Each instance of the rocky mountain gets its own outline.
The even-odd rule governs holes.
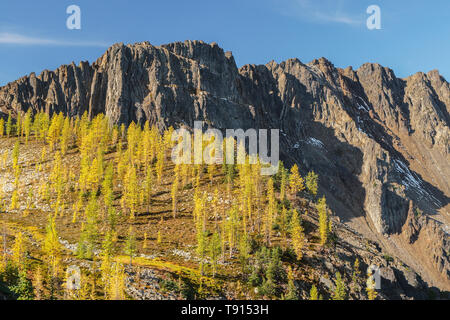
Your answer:
[[[334,212],[342,222],[379,244],[383,249],[407,263],[431,285],[444,290],[450,290],[449,198],[450,194],[449,129],[450,84],[436,71],[416,74],[404,79],[397,78],[392,70],[376,64],[366,63],[356,70],[336,68],[331,62],[323,58],[305,64],[295,58],[279,63],[273,61],[263,65],[248,65],[238,68],[231,52],[225,52],[215,43],[209,44],[199,41],[185,41],[155,47],[147,42],[130,45],[116,44],[95,62],[65,65],[54,71],[45,70],[38,77],[34,73],[0,88],[0,110],[3,114],[42,110],[78,116],[88,111],[91,116],[104,112],[113,123],[150,122],[162,128],[183,126],[192,127],[195,120],[204,120],[207,128],[276,128],[281,130],[280,141],[281,158],[289,164],[297,162],[304,173],[314,169],[320,176],[320,192],[326,196]]]

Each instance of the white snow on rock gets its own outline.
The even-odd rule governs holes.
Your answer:
[[[402,182],[407,186],[411,187],[422,188],[421,182],[415,177],[413,175],[410,171],[408,167],[402,162],[396,159],[394,162],[395,169],[399,172],[404,174],[404,178]]]
[[[360,105],[358,102],[357,105],[359,110],[363,110],[367,112],[371,111],[370,110],[370,107],[368,105],[365,101],[365,100],[358,96],[357,96],[362,102],[365,105]]]
[[[402,161],[395,159],[393,162],[396,171],[402,174],[402,182],[407,189],[412,188],[419,193],[433,201],[436,206],[441,206],[440,201],[426,191],[425,190],[422,185],[422,182],[419,177],[412,173],[406,165]]]
[[[319,140],[312,137],[311,137],[307,139],[306,142],[307,143],[316,147],[323,148],[324,148],[324,144]]]

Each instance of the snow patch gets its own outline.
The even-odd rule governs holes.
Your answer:
[[[392,162],[394,162],[394,166],[396,171],[402,174],[402,182],[407,190],[412,188],[423,196],[428,197],[432,201],[433,201],[436,206],[441,206],[440,201],[426,191],[423,187],[421,179],[416,175],[412,173],[406,165],[401,161],[396,159]]]
[[[311,137],[307,139],[306,142],[307,143],[316,147],[320,148],[324,148],[324,144],[319,140],[312,137]]]
[[[357,105],[359,110],[363,110],[367,112],[371,111],[370,110],[370,107],[368,105],[365,101],[365,100],[358,96],[356,97],[359,98],[362,102],[365,105],[360,105],[358,102]]]

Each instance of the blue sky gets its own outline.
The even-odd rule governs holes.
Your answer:
[[[40,73],[44,69],[53,70],[60,65],[85,60],[92,62],[102,55],[108,46],[116,42],[132,43],[142,41],[149,41],[155,45],[189,39],[194,39],[217,43],[226,50],[232,50],[238,66],[249,63],[264,64],[271,60],[279,62],[295,57],[306,63],[315,58],[326,57],[338,67],[352,66],[356,68],[366,62],[376,62],[394,69],[398,77],[404,77],[419,71],[438,69],[445,78],[450,80],[450,0],[421,1],[415,0],[237,0],[218,1],[214,0],[168,1],[139,0],[131,1],[103,0],[40,0],[0,1],[0,86],[32,72]],[[81,30],[67,30],[66,25],[66,8],[73,3],[81,8]],[[367,6],[377,4],[381,8],[382,30],[371,30],[366,28]]]

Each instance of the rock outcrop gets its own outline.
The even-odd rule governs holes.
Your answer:
[[[133,121],[142,124],[147,120],[161,128],[172,126],[192,127],[195,120],[205,120],[205,127],[224,128],[277,128],[281,130],[280,141],[281,158],[288,163],[299,163],[303,173],[313,170],[320,174],[321,193],[325,194],[333,210],[343,222],[351,224],[361,232],[375,239],[388,248],[414,246],[414,241],[396,242],[395,234],[406,233],[409,239],[421,239],[421,246],[433,248],[418,256],[414,250],[392,250],[401,257],[408,251],[409,259],[430,260],[438,272],[422,275],[425,280],[438,287],[450,289],[448,239],[450,179],[449,145],[449,123],[450,85],[437,71],[416,74],[405,79],[398,79],[392,70],[376,64],[365,64],[355,71],[351,67],[341,70],[324,58],[305,64],[295,58],[280,63],[272,62],[265,65],[246,65],[238,69],[231,53],[225,52],[215,43],[209,44],[199,41],[185,41],[155,47],[147,42],[130,45],[116,44],[95,62],[65,65],[54,71],[44,71],[38,76],[31,74],[0,88],[0,111],[5,114],[31,111],[63,112],[72,116],[79,116],[87,111],[91,115],[105,113],[112,123],[129,123]],[[425,214],[419,222],[412,221],[408,214],[413,206]]]

